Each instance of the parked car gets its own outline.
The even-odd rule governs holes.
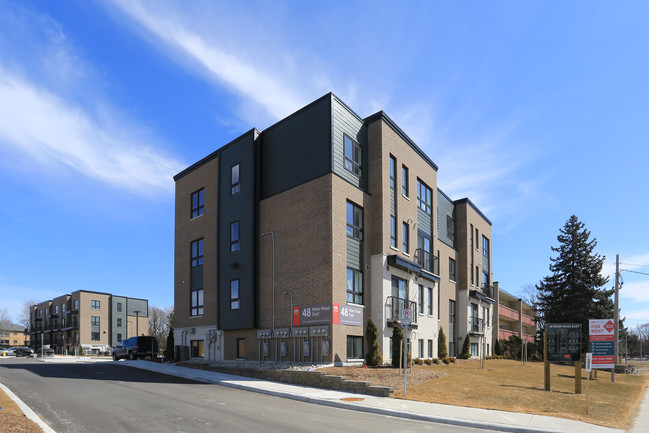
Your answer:
[[[4,356],[12,356],[8,353],[9,349],[5,347],[0,347],[0,356],[3,356],[4,353]]]
[[[34,351],[30,348],[26,346],[15,346],[10,348],[9,348],[7,352],[8,355],[23,356],[32,356]]]
[[[112,355],[114,361],[121,359],[128,359],[132,360],[137,359],[157,356],[158,350],[158,343],[155,337],[149,336],[137,336],[121,341],[118,345],[113,348]]]
[[[42,357],[48,356],[52,356],[56,353],[53,349],[49,348],[34,348],[34,354],[39,357],[44,356]]]

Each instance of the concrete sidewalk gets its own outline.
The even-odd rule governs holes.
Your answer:
[[[215,384],[302,401],[347,409],[440,423],[510,432],[571,433],[621,433],[624,431],[555,417],[436,404],[382,397],[376,397],[255,379],[165,364],[161,364],[144,361],[118,361],[126,366],[139,368],[202,382]],[[649,407],[649,399],[646,395],[633,433],[649,433]],[[350,398],[359,401],[345,401]]]

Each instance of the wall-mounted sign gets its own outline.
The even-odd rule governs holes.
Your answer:
[[[356,326],[363,326],[363,308],[357,305],[341,304],[334,303],[334,309],[333,322],[334,324],[338,323],[343,325]]]
[[[333,304],[326,303],[324,304],[319,304],[303,306],[294,306],[292,318],[294,327],[297,326],[323,324],[339,324],[353,326],[363,326],[363,306],[344,304],[333,303]]]
[[[581,361],[581,324],[548,324],[546,328],[547,336],[547,359],[551,362],[566,362]]]

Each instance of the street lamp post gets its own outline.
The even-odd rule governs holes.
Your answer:
[[[140,314],[141,310],[134,310],[134,311],[136,314],[136,336],[139,336],[139,312]]]
[[[295,339],[292,332],[293,324],[292,326],[293,321],[292,316],[293,318],[293,294],[291,290],[286,290],[288,291],[283,291],[283,294],[288,294],[290,297],[290,313],[289,318],[290,330],[290,334],[293,339],[294,343],[294,348],[293,352],[294,356],[294,363],[295,361],[295,355],[296,357],[295,348]]]

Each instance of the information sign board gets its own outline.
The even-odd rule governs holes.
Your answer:
[[[546,350],[548,362],[568,362],[581,361],[581,324],[548,324],[546,328],[547,336],[547,345]]]
[[[596,369],[609,369],[615,367],[615,325],[612,319],[591,319],[589,322],[589,346],[593,356],[592,367]]]
[[[401,322],[405,327],[405,325],[409,325],[411,324],[412,312],[410,309],[403,309],[401,312]]]

